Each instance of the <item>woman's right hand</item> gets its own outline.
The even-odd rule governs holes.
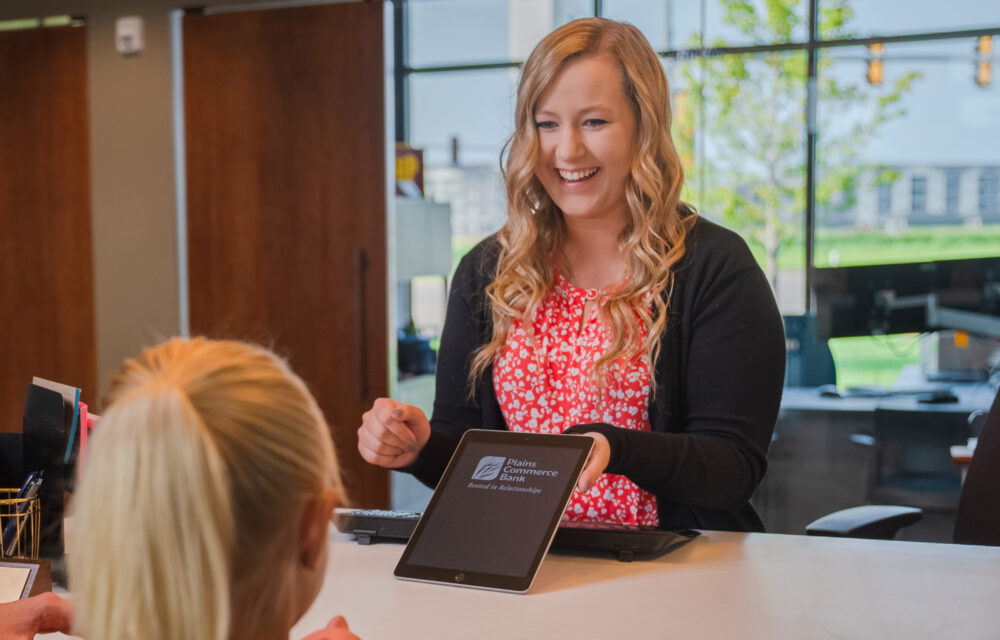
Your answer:
[[[412,464],[429,438],[431,430],[429,422],[422,410],[417,407],[397,402],[388,398],[378,398],[370,410],[364,413],[362,424],[358,431],[358,449],[364,459],[369,463],[388,468],[399,468]]]

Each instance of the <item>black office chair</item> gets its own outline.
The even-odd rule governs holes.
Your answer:
[[[1000,390],[997,395],[983,425],[975,451],[968,467],[958,508],[953,536],[954,543],[1000,546]]]
[[[955,543],[1000,546],[1000,459],[1000,393],[999,391],[984,422],[977,446],[967,471],[958,502],[953,537]],[[921,508],[883,505],[871,505],[839,511],[825,516],[806,526],[807,535],[861,538],[893,539],[900,528],[914,523],[922,517]]]
[[[904,410],[877,408],[873,414],[873,441],[866,502],[870,504],[899,504],[942,513],[954,513],[957,507],[962,486],[960,470],[954,465],[950,453],[950,446],[965,444],[972,433],[966,414],[960,413],[925,410]]]

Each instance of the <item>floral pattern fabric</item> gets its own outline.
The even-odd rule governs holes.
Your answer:
[[[601,320],[596,308],[604,303],[599,291],[582,289],[571,284],[557,271],[555,289],[542,301],[529,327],[515,318],[509,330],[506,343],[494,366],[494,384],[497,398],[508,427],[515,432],[561,433],[575,424],[601,422],[625,429],[650,431],[648,407],[650,384],[647,356],[618,360],[612,374],[606,375],[603,391],[598,391],[591,374],[595,362],[610,348],[611,331]],[[654,526],[658,524],[656,498],[621,475],[603,474],[584,495],[575,491],[564,516],[564,520],[604,522]],[[585,321],[587,302],[596,300]]]

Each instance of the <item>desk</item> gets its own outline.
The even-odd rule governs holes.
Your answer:
[[[343,614],[362,640],[386,640],[402,638],[454,639],[483,638],[502,640],[577,638],[607,639],[718,638],[929,638],[996,639],[1000,634],[1000,548],[910,542],[853,540],[796,536],[707,532],[697,540],[656,560],[621,563],[609,558],[551,555],[543,562],[533,590],[525,596],[396,580],[391,573],[404,547],[396,544],[359,545],[334,532],[327,580],[316,602],[290,635],[295,640],[322,626],[335,614]]]
[[[620,563],[611,558],[551,555],[544,560],[531,593],[520,595],[402,581],[391,575],[404,546],[390,543],[362,546],[331,529],[331,548],[326,581],[316,601],[289,636],[296,640],[325,625],[332,616],[342,614],[362,640],[430,639],[557,640],[564,638],[651,640],[669,638],[768,640],[779,638],[813,639],[960,638],[964,640],[995,640],[1000,634],[1000,548],[944,544],[840,539],[708,531],[686,546],[654,560]],[[38,638],[65,639],[60,633]]]
[[[967,415],[976,410],[989,409],[997,390],[986,382],[949,385],[958,397],[960,402],[936,404],[920,403],[912,396],[822,398],[815,388],[784,388],[774,439],[768,454],[769,471],[752,499],[770,532],[800,534],[808,523],[833,511],[865,504],[869,456],[871,452],[850,442],[852,433],[873,433],[873,411],[878,408]],[[903,537],[911,536],[921,539],[950,540],[952,526],[949,514],[938,517],[925,516],[923,522],[900,532]],[[927,384],[909,371],[900,376],[899,387],[912,388]]]

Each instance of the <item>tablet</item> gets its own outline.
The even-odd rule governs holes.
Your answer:
[[[593,439],[587,436],[539,434],[486,430],[470,430],[465,432],[413,533],[394,572],[397,578],[522,593],[528,590],[547,551],[593,445]]]

